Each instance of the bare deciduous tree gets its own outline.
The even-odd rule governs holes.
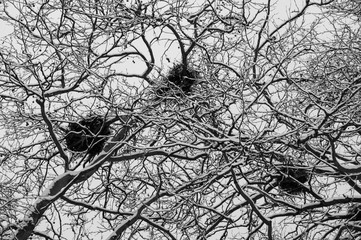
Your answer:
[[[0,239],[322,239],[360,239],[361,188],[359,181],[361,170],[360,157],[361,111],[360,38],[359,3],[355,1],[332,0],[278,1],[147,1],[83,0],[61,1],[19,1],[2,1],[1,21],[11,27],[12,33],[3,37],[0,53],[0,111],[1,132]]]

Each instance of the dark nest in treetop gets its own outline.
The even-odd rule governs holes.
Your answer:
[[[307,171],[303,169],[298,169],[292,168],[291,166],[289,167],[284,167],[280,169],[281,173],[283,173],[279,176],[278,180],[278,184],[279,188],[286,192],[291,194],[295,194],[302,193],[305,189],[305,187],[301,185],[305,183],[309,180],[310,177]]]
[[[360,221],[361,219],[361,204],[356,204],[356,203],[352,205],[348,208],[348,215],[350,215],[350,220],[356,221]]]
[[[107,137],[110,133],[109,124],[105,123],[103,118],[99,116],[94,116],[87,118],[83,119],[77,123],[70,123],[68,127],[68,131],[65,137],[66,143],[68,149],[76,152],[80,152],[87,151],[90,155],[95,155],[101,152]]]
[[[191,88],[192,86],[195,82],[198,77],[198,73],[194,70],[188,67],[184,67],[184,65],[182,64],[177,64],[168,72],[167,76],[163,78],[162,84],[163,85],[158,88],[156,92],[158,95],[162,95],[169,94],[171,91],[179,93],[181,89],[181,91],[185,94],[189,94],[191,92]]]

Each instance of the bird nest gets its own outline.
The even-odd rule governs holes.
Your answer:
[[[310,178],[309,173],[304,169],[297,169],[293,167],[295,166],[290,166],[288,167],[284,167],[280,169],[281,175],[278,179],[278,184],[279,188],[288,193],[293,194],[297,194],[302,193],[305,189],[305,188],[302,184],[306,183]]]
[[[81,152],[88,151],[86,152],[92,155],[95,155],[101,152],[107,137],[110,133],[109,125],[105,123],[103,118],[99,116],[94,116],[92,117],[86,118],[76,123],[70,123],[68,127],[68,131],[65,137],[66,144],[69,150],[77,152]]]
[[[348,215],[352,216],[349,218],[354,221],[360,221],[361,219],[361,204],[356,204],[356,203],[352,205],[348,208]]]
[[[157,94],[162,96],[167,95],[171,92],[189,94],[191,91],[191,87],[195,84],[196,80],[198,77],[198,73],[194,69],[187,67],[186,67],[182,64],[177,64],[169,71],[166,77],[164,77],[162,83],[161,81],[162,86],[159,87],[156,92]]]

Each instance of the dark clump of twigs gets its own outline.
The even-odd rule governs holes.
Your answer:
[[[300,168],[298,168],[295,166],[290,166],[286,167],[282,167],[280,170],[280,174],[281,174],[278,179],[278,184],[279,188],[288,193],[293,194],[298,194],[304,192],[305,188],[302,184],[306,183],[309,180],[310,176],[308,172],[304,169]]]
[[[356,203],[352,205],[348,208],[348,215],[350,215],[350,220],[356,221],[360,221],[361,219],[361,204],[358,204]]]
[[[70,123],[65,138],[68,149],[77,152],[82,152],[86,151],[91,155],[95,155],[101,152],[107,137],[110,133],[109,124],[106,123],[102,117],[98,116],[93,116],[91,117],[85,118],[80,121],[76,123]]]
[[[189,94],[190,93],[192,89],[190,88],[195,84],[197,77],[198,79],[198,72],[193,69],[189,67],[186,67],[182,64],[176,64],[168,73],[163,79],[161,82],[162,87],[161,85],[156,91],[157,95],[163,96],[166,95],[170,95],[175,93],[179,96],[179,93]]]

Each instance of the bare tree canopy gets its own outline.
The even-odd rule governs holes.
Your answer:
[[[170,239],[174,240],[229,239],[361,239],[361,89],[361,2],[354,0],[198,0],[191,1],[183,0],[60,0],[6,0],[1,2],[0,23],[10,33],[1,37],[0,64],[0,239],[9,240],[42,239],[46,240],[93,239]]]

